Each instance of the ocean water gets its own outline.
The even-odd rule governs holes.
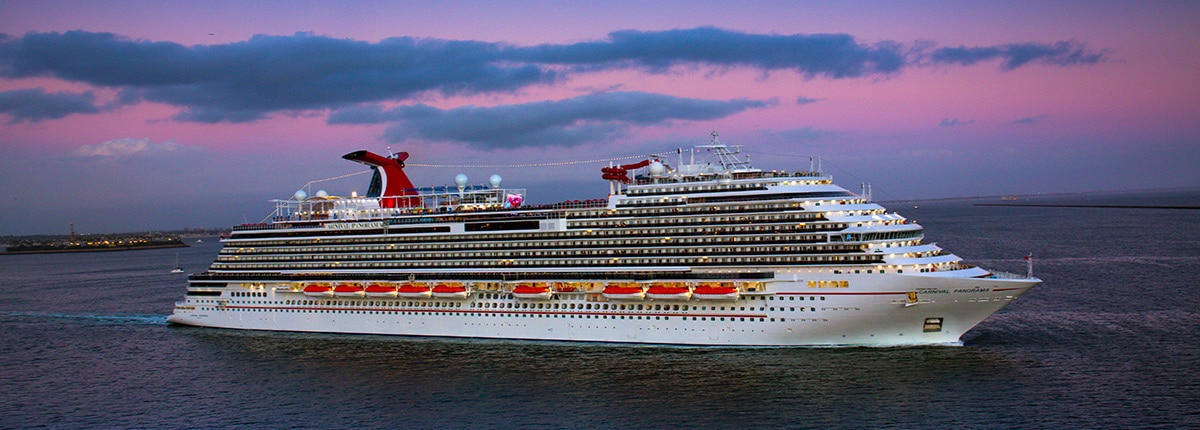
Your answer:
[[[164,322],[174,302],[184,295],[185,277],[168,273],[178,258],[188,272],[204,270],[220,247],[214,237],[188,248],[107,253],[0,256],[0,428],[201,428],[222,427],[291,428],[1200,428],[1200,210],[981,207],[962,201],[891,203],[888,207],[926,226],[927,239],[983,267],[1024,273],[1023,255],[1034,253],[1035,273],[1046,282],[969,332],[962,347],[868,348],[697,348],[252,332],[172,326]],[[1016,203],[1200,205],[1200,190],[1028,198]]]

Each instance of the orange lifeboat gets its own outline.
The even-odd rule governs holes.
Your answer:
[[[646,292],[646,297],[656,300],[687,300],[691,298],[692,294],[691,290],[685,286],[675,286],[656,284],[650,286]]]
[[[710,300],[735,300],[739,298],[740,294],[736,287],[730,287],[715,285],[701,285],[694,289],[692,296],[699,299]]]
[[[645,291],[639,286],[631,286],[609,285],[604,288],[602,293],[605,298],[616,300],[641,300],[645,298]]]
[[[538,286],[525,284],[521,284],[513,288],[512,293],[515,297],[523,299],[545,300],[551,298],[552,292],[548,286]]]
[[[365,290],[365,295],[371,297],[396,297],[397,293],[396,286],[376,284],[370,284]]]
[[[319,297],[329,297],[333,295],[333,290],[329,285],[310,284],[304,288],[303,292],[306,296]]]
[[[342,284],[336,286],[333,291],[333,295],[340,297],[361,297],[364,295],[364,291],[363,287],[356,285]]]
[[[445,298],[464,298],[468,296],[469,292],[465,286],[457,285],[438,284],[432,290],[432,294],[434,297]]]
[[[402,297],[411,298],[429,298],[431,295],[431,289],[427,285],[417,284],[403,284],[397,288],[397,294]]]

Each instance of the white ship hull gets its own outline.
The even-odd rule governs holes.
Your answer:
[[[832,183],[832,178],[813,171],[765,172],[752,168],[713,135],[713,143],[696,148],[716,154],[719,164],[680,161],[673,170],[659,160],[601,167],[602,178],[611,182],[609,198],[523,207],[525,190],[500,188],[500,177],[489,178],[490,186],[468,186],[465,175],[456,176],[456,188],[415,189],[403,171],[407,152],[382,156],[359,150],[342,157],[371,166],[374,172],[367,196],[346,198],[297,192],[290,200],[277,200],[272,222],[237,226],[207,271],[189,276],[187,295],[167,321],[179,324],[237,329],[394,335],[693,345],[762,346],[802,346],[958,344],[967,331],[1041,281],[1031,275],[1009,275],[976,267],[924,240],[922,227]]]
[[[959,344],[964,333],[1039,282],[1031,280],[966,278],[880,274],[844,276],[854,288],[819,289],[806,287],[806,280],[771,283],[767,294],[744,296],[736,301],[677,300],[599,301],[599,294],[562,294],[550,300],[522,300],[500,293],[480,293],[465,299],[368,299],[332,298],[314,301],[299,294],[266,289],[263,297],[219,301],[179,307],[168,321],[179,324],[238,329],[362,334],[694,345],[763,346],[878,346]]]

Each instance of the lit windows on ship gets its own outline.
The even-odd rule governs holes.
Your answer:
[[[811,280],[807,282],[808,288],[849,288],[849,281],[845,280]]]

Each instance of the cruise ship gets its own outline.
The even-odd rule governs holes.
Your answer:
[[[975,266],[925,240],[922,226],[837,185],[818,169],[770,172],[753,168],[738,146],[722,144],[714,131],[711,142],[665,156],[650,157],[630,164],[599,166],[599,179],[609,182],[608,198],[539,205],[528,205],[526,189],[504,188],[495,174],[487,184],[470,185],[465,175],[457,175],[454,186],[416,188],[404,171],[408,153],[381,155],[359,150],[342,158],[369,166],[372,177],[366,194],[343,197],[299,191],[289,199],[274,200],[274,213],[262,223],[236,226],[207,270],[189,275],[185,299],[176,303],[169,323],[233,329],[442,337],[722,346],[854,346],[961,345],[961,335],[1041,282],[1031,274],[1004,273]]]

